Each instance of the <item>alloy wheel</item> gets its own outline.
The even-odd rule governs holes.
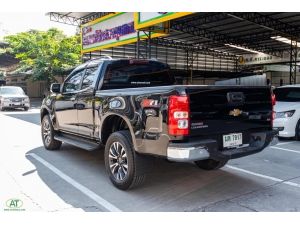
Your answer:
[[[48,120],[44,120],[43,123],[43,137],[46,144],[47,145],[49,145],[51,141],[51,131],[50,124]]]
[[[113,142],[110,147],[109,152],[109,165],[111,172],[115,178],[116,179],[119,181],[120,181],[124,180],[128,173],[128,166],[127,155],[125,149],[121,143],[119,142]]]

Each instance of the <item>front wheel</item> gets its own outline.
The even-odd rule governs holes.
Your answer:
[[[221,161],[211,159],[207,159],[205,160],[195,161],[195,164],[200,168],[206,170],[214,170],[219,169],[226,165],[226,162],[227,164],[228,160],[219,160]]]
[[[24,107],[24,111],[28,111],[29,109],[29,107]]]
[[[42,139],[44,146],[47,150],[58,150],[61,146],[62,142],[58,141],[54,139],[55,131],[52,125],[52,123],[48,114],[43,117],[41,125],[41,131]]]
[[[144,168],[146,163],[145,160],[148,160],[143,156],[137,155],[134,150],[131,137],[130,132],[125,130],[126,131],[121,131],[115,132],[109,136],[105,146],[105,164],[106,170],[113,185],[119,189],[124,190],[130,189],[143,183],[145,179],[145,172]]]

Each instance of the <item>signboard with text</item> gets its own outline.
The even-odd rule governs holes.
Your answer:
[[[143,29],[149,27],[154,26],[160,23],[166,22],[171,20],[192,14],[192,12],[135,12],[134,15],[134,23],[135,29]]]
[[[82,53],[89,52],[118,46],[136,42],[137,40],[137,32],[134,26],[134,13],[130,12],[126,13],[122,12],[123,13],[113,13],[90,22],[81,26],[81,39]],[[160,33],[154,33],[150,35],[153,38],[165,35],[166,34]],[[147,34],[140,34],[140,38],[145,38]]]
[[[285,52],[284,52],[282,57],[278,57],[262,53],[254,54],[250,54],[244,55],[239,58],[239,64],[242,65],[254,65],[267,64],[286,63],[290,62],[290,53],[291,52],[287,51]],[[300,60],[300,53],[298,53],[298,60]]]

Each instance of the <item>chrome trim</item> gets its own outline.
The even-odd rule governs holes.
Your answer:
[[[168,147],[167,152],[167,156],[168,160],[173,161],[182,162],[195,161],[200,160],[207,159],[211,156],[210,155],[207,148],[203,146],[199,146],[197,147],[185,147],[187,148],[181,147]]]

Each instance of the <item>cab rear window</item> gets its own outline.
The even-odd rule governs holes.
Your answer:
[[[103,85],[102,89],[130,88],[137,87],[160,86],[166,85],[170,85],[174,84],[174,78],[171,76],[169,67],[165,64],[158,62],[154,61],[140,60],[123,60],[114,62],[108,66],[104,78]]]

